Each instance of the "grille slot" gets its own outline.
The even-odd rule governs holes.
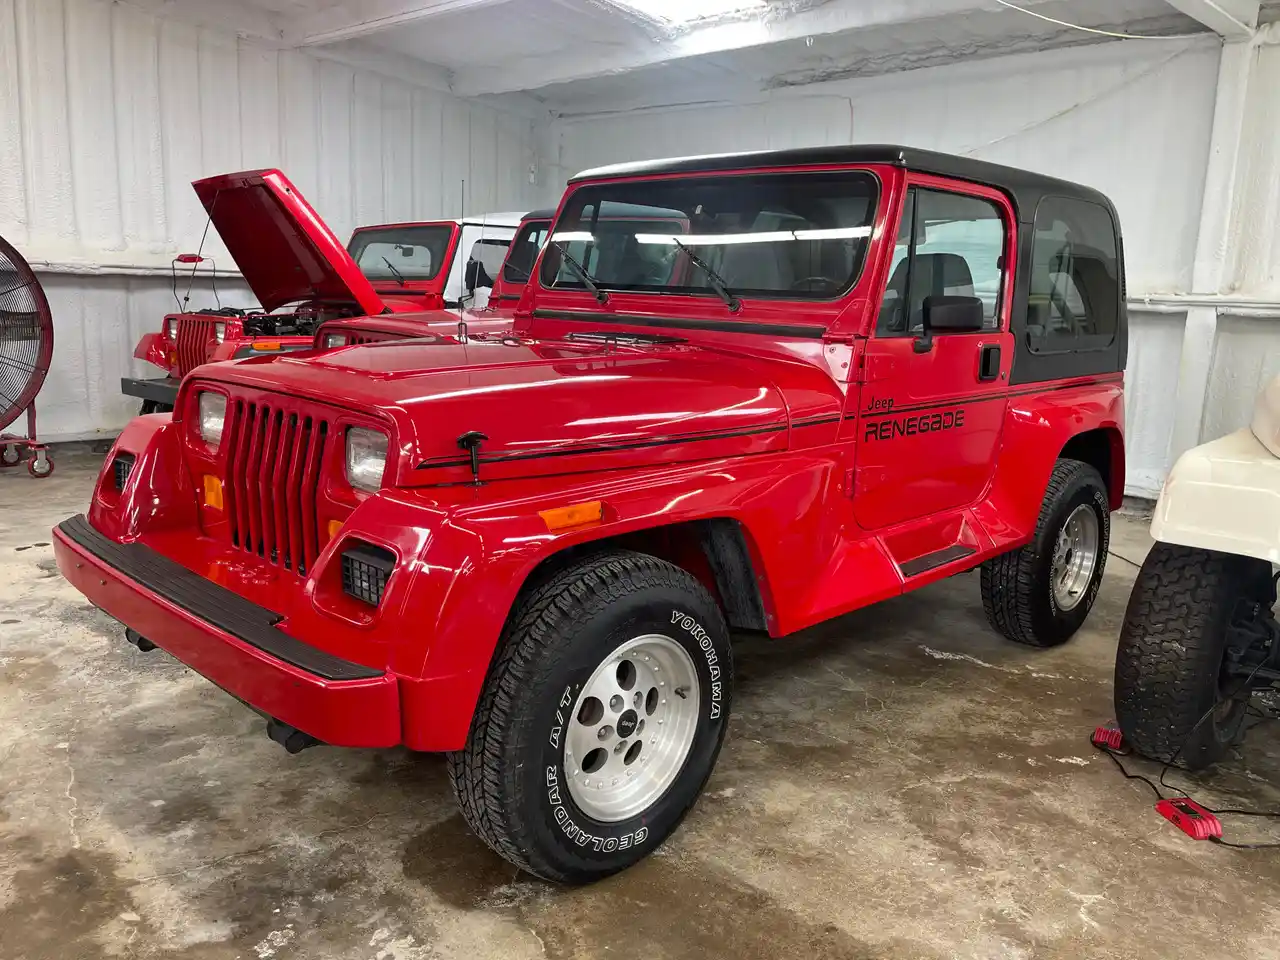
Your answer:
[[[316,503],[323,454],[329,434],[329,423],[322,418],[239,399],[232,401],[227,441],[226,513],[233,545],[303,576],[313,565],[319,553],[319,537]]]
[[[394,568],[395,558],[390,551],[357,540],[353,546],[343,552],[341,556],[342,587],[345,593],[374,607],[380,606],[388,580]]]
[[[115,489],[122,491],[129,477],[136,462],[136,456],[129,453],[120,453],[115,456],[112,466]]]
[[[178,368],[178,375],[184,377],[197,366],[207,362],[207,348],[209,343],[215,339],[215,324],[224,318],[211,318],[187,315],[176,316],[177,328],[175,337]]]

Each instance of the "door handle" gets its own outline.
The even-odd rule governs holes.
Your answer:
[[[981,347],[978,377],[978,381],[992,381],[999,377],[1001,352],[999,344],[986,344]]]

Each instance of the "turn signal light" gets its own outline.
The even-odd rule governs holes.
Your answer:
[[[335,538],[341,530],[343,526],[343,521],[334,519],[336,520],[330,520],[327,525],[327,530],[330,541]]]
[[[603,516],[603,502],[598,500],[586,503],[540,511],[539,515],[544,521],[548,529],[552,531],[592,523],[599,522]]]
[[[203,501],[205,505],[215,510],[222,511],[224,507],[223,490],[222,482],[218,477],[205,474],[202,478]]]
[[[251,344],[253,350],[262,352],[277,351],[281,350],[281,343],[278,341],[258,341]]]

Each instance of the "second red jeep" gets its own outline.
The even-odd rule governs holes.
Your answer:
[[[184,380],[173,416],[134,419],[110,452],[87,511],[54,530],[59,569],[91,602],[121,620],[139,648],[161,647],[270,718],[268,733],[292,751],[314,743],[443,751],[465,819],[504,858],[545,878],[584,883],[629,866],[664,842],[699,797],[725,737],[735,689],[730,629],[787,634],[977,566],[986,617],[1009,639],[1041,647],[1062,643],[1078,630],[1096,599],[1108,551],[1109,518],[1124,494],[1123,385],[1127,335],[1120,229],[1112,204],[1091,188],[969,159],[886,145],[834,147],[629,164],[586,172],[571,180],[509,334],[416,339],[203,366]]]

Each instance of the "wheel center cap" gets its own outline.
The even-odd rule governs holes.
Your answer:
[[[616,726],[618,736],[625,739],[631,737],[635,732],[638,722],[638,717],[635,710],[629,709],[618,718]]]

